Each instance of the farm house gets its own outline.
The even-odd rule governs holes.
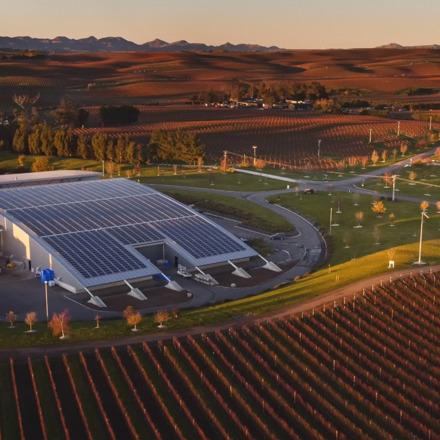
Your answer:
[[[48,268],[53,270],[56,283],[72,292],[94,289],[148,279],[163,274],[164,269],[181,265],[190,269],[209,267],[247,260],[258,254],[236,237],[190,208],[146,186],[123,178],[107,180],[95,180],[0,189],[0,231],[2,256],[23,269],[36,272]]]

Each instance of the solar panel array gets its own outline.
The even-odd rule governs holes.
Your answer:
[[[58,235],[42,238],[51,246],[63,257],[85,278],[92,278],[116,273],[127,272],[138,269],[147,268],[146,264],[142,262],[117,242],[105,231],[94,231],[92,232],[82,232],[62,235]]]
[[[153,227],[165,234],[177,243],[194,257],[198,259],[221,254],[227,254],[246,250],[243,245],[227,235],[221,230],[199,216],[194,216],[185,218],[162,221],[153,223]]]
[[[145,224],[132,225],[112,228],[107,230],[110,234],[117,238],[120,242],[126,245],[137,244],[143,244],[163,240],[166,238],[161,234],[149,226],[149,224]]]
[[[129,246],[162,242],[178,246],[194,263],[205,262],[211,257],[230,259],[235,252],[238,258],[245,256],[256,255],[253,251],[225,231],[213,225],[192,210],[180,203],[143,185],[124,179],[89,181],[4,189],[0,190],[0,208],[30,229],[77,270],[81,277],[88,280],[109,275],[120,274],[123,280],[123,274],[135,270],[148,269],[150,274],[160,272],[149,261],[135,251]]]

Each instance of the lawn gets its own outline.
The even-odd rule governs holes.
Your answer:
[[[440,200],[440,168],[436,165],[426,165],[422,166],[414,166],[401,168],[395,172],[396,176],[396,187],[395,197],[398,198],[403,196],[407,196],[421,198],[428,198],[435,201]],[[363,183],[363,187],[365,188],[392,196],[392,183],[386,184],[383,176],[379,177],[371,178],[366,179]]]
[[[203,169],[199,173],[197,169],[191,168],[178,168],[175,170],[171,167],[151,167],[147,168],[143,168],[141,173],[140,182],[146,184],[156,184],[182,186],[202,188],[209,188],[230,191],[266,191],[286,188],[286,182],[272,179],[260,176],[250,175],[229,171],[225,173],[218,169]]]
[[[160,188],[161,191],[180,201],[201,211],[215,212],[228,217],[237,218],[242,220],[244,225],[248,227],[272,233],[275,232],[284,232],[290,234],[294,234],[294,229],[292,225],[281,216],[274,213],[268,209],[257,205],[243,199],[205,192]]]
[[[304,214],[314,222],[324,227],[328,235],[330,235],[330,215],[332,216],[331,239],[332,243],[331,256],[328,264],[335,265],[370,254],[408,244],[419,242],[420,234],[421,212],[419,203],[383,201],[386,211],[381,217],[372,212],[372,205],[378,197],[354,193],[321,191],[313,195],[301,195],[285,194],[270,198],[271,202],[279,204]],[[428,212],[429,218],[424,223],[424,240],[432,240],[438,237],[439,226],[438,221],[440,216],[434,207],[429,207]],[[355,217],[358,212],[363,212],[363,219],[359,222]],[[394,214],[394,220],[390,219],[389,214]]]

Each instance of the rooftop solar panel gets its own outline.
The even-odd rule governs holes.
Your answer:
[[[110,234],[117,238],[122,243],[127,245],[140,244],[152,242],[165,239],[165,237],[161,234],[153,229],[147,224],[143,224],[133,225],[111,228],[107,230]]]
[[[224,232],[199,216],[195,216],[178,219],[161,221],[152,223],[153,227],[175,241],[195,258],[199,259],[205,257],[242,251],[246,249],[243,245],[232,238]]]
[[[126,272],[138,269],[147,268],[146,264],[139,260],[112,237],[104,231],[95,231],[91,232],[83,232],[47,237],[43,239],[49,244],[81,274],[85,278],[91,278],[115,273]]]

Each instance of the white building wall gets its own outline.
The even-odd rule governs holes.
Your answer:
[[[10,258],[12,260],[22,262],[25,270],[29,270],[29,262],[34,270],[38,267],[41,269],[49,268],[53,270],[55,277],[60,277],[62,281],[74,287],[79,291],[83,288],[74,277],[45,249],[38,243],[25,231],[21,228],[4,217],[0,215],[0,225],[4,228],[3,237],[3,255]]]

